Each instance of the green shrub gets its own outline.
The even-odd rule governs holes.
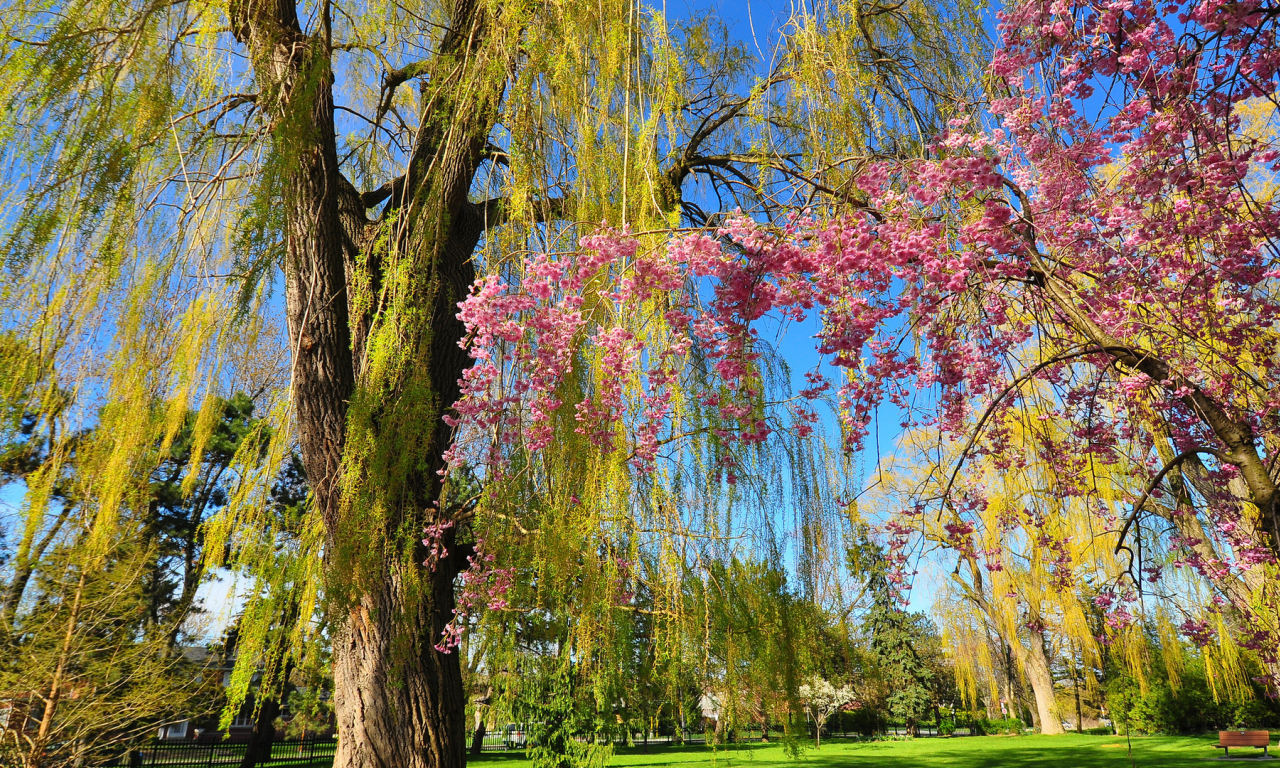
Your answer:
[[[1023,720],[1013,717],[1002,719],[988,719],[984,717],[977,717],[972,719],[968,726],[971,730],[972,735],[1020,734],[1025,731],[1026,725]]]
[[[988,721],[984,715],[972,714],[968,716],[962,715],[958,718],[958,726],[968,728],[970,735],[988,735],[987,727]]]
[[[989,733],[1013,734],[1020,734],[1024,732],[1026,725],[1023,720],[1015,717],[1008,717],[1010,718],[993,720],[989,721],[990,728]]]
[[[1254,698],[1232,700],[1222,697],[1216,702],[1204,676],[1202,663],[1195,658],[1184,671],[1180,687],[1175,692],[1165,679],[1149,679],[1145,693],[1134,678],[1127,674],[1118,675],[1107,681],[1106,688],[1107,703],[1117,733],[1152,734],[1200,733],[1224,729],[1253,728],[1273,728],[1280,725],[1280,707],[1275,700],[1267,699],[1261,691],[1255,692]]]
[[[856,733],[862,736],[870,737],[885,732],[887,728],[887,721],[883,714],[874,708],[864,707],[858,709],[841,712],[832,718],[828,725],[828,732],[845,732]]]

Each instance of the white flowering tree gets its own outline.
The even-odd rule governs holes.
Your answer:
[[[809,716],[815,721],[816,747],[820,747],[821,730],[832,715],[846,705],[854,701],[855,697],[853,689],[849,686],[837,687],[827,680],[815,675],[807,682],[800,686],[799,694]]]

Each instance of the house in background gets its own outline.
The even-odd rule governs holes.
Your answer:
[[[721,703],[719,695],[715,693],[704,693],[701,697],[698,704],[702,717],[704,730],[713,731],[717,728],[721,712]]]
[[[157,739],[166,742],[198,741],[204,743],[224,741],[245,742],[251,739],[254,723],[255,696],[251,692],[232,721],[225,735],[219,728],[220,713],[160,725],[157,730]],[[218,674],[223,691],[230,687],[232,671],[235,663],[234,658],[224,660],[206,647],[192,646],[183,649],[184,657],[205,667],[206,674]],[[287,705],[282,708],[280,716],[276,721],[277,738],[284,739],[283,731],[291,717]],[[262,675],[256,672],[250,682],[250,691],[256,690]],[[327,732],[322,732],[317,735],[327,736],[332,734],[332,728]],[[321,690],[320,697],[325,698],[326,691]]]
[[[195,741],[206,742],[223,740],[223,734],[218,728],[219,715],[192,718],[160,725],[157,730],[157,739],[167,742]],[[230,686],[232,670],[235,662],[234,658],[224,660],[206,646],[188,646],[180,650],[186,659],[205,668],[205,675],[218,675],[223,691]],[[253,723],[253,699],[251,694],[232,722],[226,735],[228,740],[234,742],[247,741],[252,733]],[[251,686],[258,682],[259,675],[255,674]]]

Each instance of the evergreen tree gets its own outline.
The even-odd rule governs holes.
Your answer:
[[[143,577],[148,598],[147,615],[152,624],[172,627],[171,640],[177,641],[176,629],[193,609],[197,590],[204,572],[201,526],[214,514],[225,506],[239,479],[231,466],[246,437],[261,427],[260,421],[253,416],[254,404],[247,394],[238,393],[229,399],[218,398],[202,417],[214,420],[211,430],[207,424],[197,424],[197,414],[189,414],[150,476],[150,501],[141,528],[142,544],[150,548],[152,555]],[[197,430],[209,430],[207,435],[197,436]]]
[[[926,616],[907,612],[898,605],[896,594],[883,574],[876,573],[870,578],[868,588],[873,598],[871,607],[864,619],[865,630],[870,639],[870,645],[888,685],[887,705],[891,716],[903,720],[910,733],[918,733],[919,722],[933,709],[936,672],[930,665],[923,651],[930,631],[936,632]]]

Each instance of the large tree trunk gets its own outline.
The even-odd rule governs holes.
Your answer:
[[[967,562],[975,586],[966,592],[969,598],[986,615],[1005,649],[1006,676],[1008,687],[1009,716],[1019,716],[1019,712],[1014,711],[1014,673],[1012,662],[1014,657],[1031,687],[1036,706],[1035,716],[1038,720],[1042,733],[1055,735],[1064,733],[1056,701],[1044,633],[1038,608],[1035,604],[1030,605],[1028,618],[1029,648],[1016,636],[1007,637],[1000,618],[982,593],[982,574],[976,559],[970,557]]]
[[[1064,733],[1058,709],[1046,648],[1044,632],[1033,625],[1029,630],[1030,648],[1025,648],[1018,644],[1022,665],[1034,696],[1042,734],[1059,735]]]
[[[465,691],[458,654],[438,652],[432,647],[452,612],[452,571],[440,567],[432,581],[433,597],[407,606],[400,575],[392,572],[378,588],[367,592],[334,637],[334,672],[339,749],[334,768],[424,766],[465,766],[466,757]]]
[[[466,196],[491,128],[503,78],[477,65],[461,66],[485,37],[481,10],[473,0],[459,0],[436,56],[440,71],[429,77],[421,130],[407,174],[392,185],[382,230],[400,233],[391,252],[384,238],[370,237],[365,200],[339,172],[334,128],[332,82],[327,42],[302,34],[291,0],[240,0],[229,7],[233,32],[250,50],[259,82],[274,101],[262,105],[277,117],[274,132],[285,169],[283,191],[287,230],[285,281],[296,423],[303,461],[327,533],[326,568],[333,610],[335,701],[339,742],[334,768],[459,768],[466,764],[465,692],[458,655],[434,648],[454,611],[453,578],[466,566],[466,548],[448,544],[452,556],[428,570],[420,540],[423,524],[438,519],[443,455],[452,437],[442,418],[459,396],[458,380],[471,359],[458,345],[464,331],[455,310],[475,279],[471,257],[485,225]],[[365,347],[379,327],[401,344],[408,362],[388,378],[366,381]],[[400,315],[389,319],[375,315],[384,270],[393,257],[410,283],[397,286]],[[356,429],[358,442],[376,455],[345,456]],[[364,508],[377,496],[379,510]],[[405,424],[406,410],[419,417]],[[348,412],[354,401],[364,410]]]
[[[385,522],[388,535],[405,530],[417,535],[408,561],[399,546],[387,546],[381,569],[360,569],[359,592],[334,626],[334,680],[339,746],[334,768],[459,768],[466,763],[467,729],[464,715],[467,696],[458,653],[436,649],[455,607],[454,578],[465,566],[470,547],[454,544],[452,529],[444,542],[451,555],[430,569],[422,566],[427,554],[418,539],[423,526],[435,519],[431,504],[440,499],[442,455],[452,439],[437,407],[420,468],[402,479],[405,495],[395,517]],[[454,309],[475,278],[470,258],[483,229],[466,200],[450,214],[443,236],[447,240],[430,261],[433,273],[424,300],[431,305],[430,336],[420,360],[439,405],[450,406],[459,396],[458,381],[471,359],[458,345],[463,329]],[[351,535],[350,521],[336,520],[330,526],[330,537]],[[331,569],[343,569],[342,562],[329,564]]]

